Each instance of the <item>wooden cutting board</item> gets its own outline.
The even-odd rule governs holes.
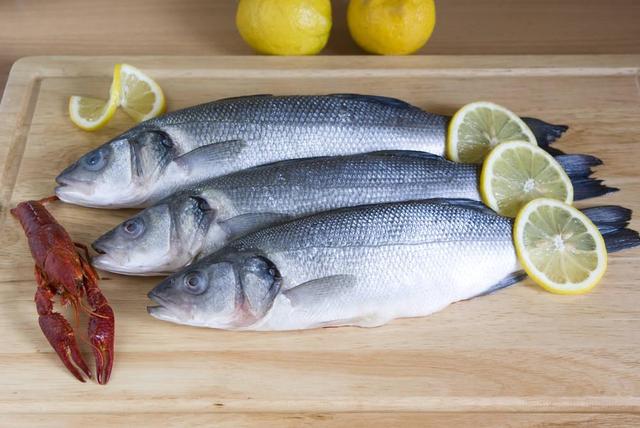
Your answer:
[[[546,293],[528,281],[497,294],[455,304],[427,318],[399,320],[376,329],[340,328],[284,333],[236,333],[178,326],[153,319],[146,314],[146,294],[158,279],[126,277],[105,273],[101,285],[117,315],[117,357],[110,384],[78,383],[64,368],[39,330],[33,299],[35,287],[32,261],[22,232],[7,210],[20,201],[52,194],[56,174],[83,153],[133,125],[121,112],[106,128],[91,134],[73,127],[67,116],[68,95],[106,96],[113,64],[124,61],[144,69],[164,87],[170,110],[224,97],[263,93],[286,94],[365,93],[399,97],[433,112],[449,114],[472,100],[492,100],[525,115],[572,126],[556,147],[569,152],[595,154],[605,162],[596,174],[622,190],[588,204],[619,204],[640,210],[640,56],[436,57],[338,57],[284,58],[256,57],[35,57],[21,60],[14,65],[0,109],[1,215],[0,290],[0,425],[27,425],[194,424],[295,426],[316,422],[331,426],[452,424],[499,425],[591,424],[600,423],[615,426],[640,424],[640,248],[611,256],[605,280],[590,294],[573,298]],[[76,240],[88,243],[133,212],[97,210],[57,203],[50,209]],[[640,220],[634,219],[631,226],[640,229]]]

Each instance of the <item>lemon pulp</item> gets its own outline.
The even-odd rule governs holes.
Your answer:
[[[564,203],[554,199],[540,198],[530,202],[519,212],[514,225],[514,242],[519,260],[530,277],[537,283],[549,291],[561,294],[580,294],[591,290],[599,281],[606,270],[607,262],[607,253],[604,241],[598,229],[583,213]]]
[[[493,103],[481,101],[468,104],[461,108],[452,118],[449,125],[447,140],[447,156],[454,161],[466,163],[481,163],[492,148],[500,143],[512,141],[523,141],[537,145],[535,137],[529,128],[517,115],[505,108]]]
[[[493,149],[484,161],[480,181],[480,191],[484,203],[503,216],[514,217],[525,204],[534,199],[544,197],[560,200],[568,204],[573,203],[573,186],[570,179],[560,164],[550,155],[542,149],[527,142],[509,142],[500,144]]]

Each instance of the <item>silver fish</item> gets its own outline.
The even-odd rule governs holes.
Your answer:
[[[342,207],[378,203],[445,197],[479,200],[478,185],[480,172],[478,166],[450,162],[441,157],[420,152],[383,152],[337,157],[325,157],[287,161],[256,167],[206,181],[169,197],[122,223],[96,240],[92,245],[99,255],[93,259],[94,265],[102,270],[135,275],[152,275],[177,271],[197,259],[212,253],[233,239],[252,231],[300,216]],[[583,155],[564,155],[557,157],[571,175],[577,197],[592,196],[613,190],[588,176],[591,172],[589,166],[598,164],[598,159]]]
[[[489,293],[517,282],[525,277],[517,260],[512,240],[512,220],[498,215],[478,202],[467,200],[428,200],[353,207],[318,214],[257,231],[235,241],[219,251],[170,276],[154,288],[148,295],[158,305],[148,307],[148,312],[158,319],[189,325],[234,330],[292,330],[331,326],[352,325],[367,327],[378,326],[396,318],[424,316],[442,309],[451,303]],[[620,207],[596,207],[585,213],[595,221],[603,220],[608,231],[604,239],[610,249],[619,249],[616,244],[636,246],[640,243],[637,232],[623,229],[630,212]]]
[[[58,175],[56,193],[63,201],[89,206],[113,208],[147,206],[180,189],[208,178],[223,175],[254,166],[287,159],[321,156],[345,155],[380,150],[418,150],[440,155],[444,153],[447,117],[426,112],[400,100],[376,96],[340,94],[323,96],[253,96],[225,99],[173,112],[142,123],[87,154]],[[564,132],[565,126],[550,125],[534,119],[526,120],[544,146]]]

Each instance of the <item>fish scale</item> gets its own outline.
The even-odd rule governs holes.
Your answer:
[[[291,218],[342,207],[375,203],[444,197],[480,198],[477,187],[479,172],[477,166],[452,163],[438,156],[415,152],[384,152],[338,157],[327,157],[285,161],[253,168],[209,180],[171,196],[137,215],[99,238],[93,245],[101,254],[93,262],[102,269],[122,273],[145,274],[178,270],[192,260],[186,254],[199,258],[206,256],[238,236]],[[128,221],[141,221],[145,226],[145,233],[133,237],[123,229]],[[177,232],[168,237],[166,232],[167,223]],[[205,201],[194,204],[195,199]],[[204,213],[201,207],[209,207]]]
[[[175,322],[231,329],[270,330],[289,330],[335,325],[351,325],[370,326],[383,324],[393,318],[423,316],[438,310],[455,301],[466,299],[485,292],[519,270],[511,237],[511,221],[483,207],[480,203],[467,200],[428,200],[353,207],[321,213],[257,231],[235,241],[220,251],[197,262],[183,271],[170,277],[150,293],[151,298],[166,305],[149,311],[152,315]],[[196,298],[183,309],[172,303],[184,299],[169,293],[182,293],[179,285],[190,272],[206,272],[210,287],[221,286],[222,279],[214,274],[216,267],[233,260],[240,265],[255,255],[269,261],[282,278],[279,289],[260,318],[248,324],[236,325],[222,320],[209,306],[206,298]]]
[[[498,215],[477,201],[461,199],[433,199],[353,207],[320,213],[256,231],[236,240],[217,252],[170,276],[155,287],[148,296],[159,305],[148,307],[149,314],[157,318],[183,324],[233,330],[290,330],[347,325],[369,327],[381,325],[395,318],[425,316],[456,302],[487,294],[519,282],[525,275],[517,259],[512,238],[512,220]],[[631,211],[622,207],[608,205],[581,210],[601,231],[608,253],[640,246],[640,238],[636,231],[626,228],[631,217]]]
[[[56,193],[64,201],[83,205],[112,208],[149,206],[176,191],[191,186],[200,181],[260,165],[284,160],[323,156],[338,156],[384,150],[411,150],[443,155],[445,150],[446,128],[450,117],[430,113],[402,101],[378,96],[347,94],[309,96],[249,96],[220,100],[172,112],[142,123],[82,157],[58,176]],[[561,134],[566,127],[550,125],[538,120],[531,122],[546,145]]]

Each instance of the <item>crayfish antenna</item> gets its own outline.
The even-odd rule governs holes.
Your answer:
[[[60,199],[55,195],[51,195],[53,196],[46,197],[38,201],[40,204],[45,205],[51,202],[57,201]]]

